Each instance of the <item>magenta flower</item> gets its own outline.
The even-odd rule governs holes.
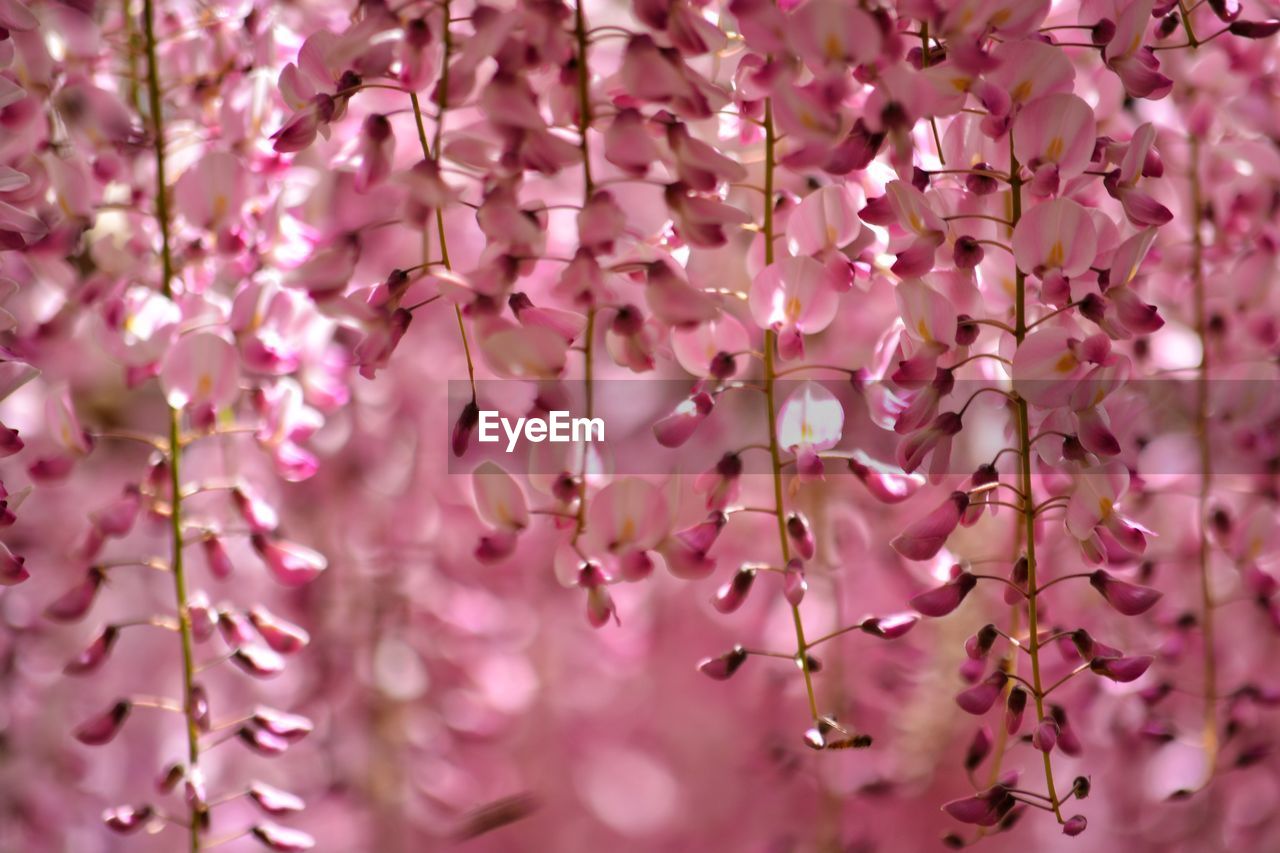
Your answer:
[[[979,684],[967,689],[956,696],[956,701],[959,706],[968,713],[978,715],[985,714],[1001,696],[1009,678],[1003,671],[996,671]]]
[[[74,734],[77,740],[87,745],[96,746],[106,744],[115,738],[132,709],[132,704],[126,700],[120,700],[102,713],[83,722],[75,729]]]
[[[891,542],[892,547],[906,559],[920,561],[931,559],[939,553],[948,538],[958,525],[969,504],[968,493],[956,491],[928,515],[910,525]],[[953,605],[939,613],[922,610],[926,615],[943,615],[958,605],[972,587],[973,577],[965,574],[970,583],[962,590],[960,582],[954,582],[958,591]],[[938,610],[942,602],[936,607],[931,600],[923,603],[932,610]],[[914,598],[912,606],[917,606]]]
[[[1120,580],[1103,570],[1097,570],[1091,574],[1089,580],[1091,585],[1098,590],[1111,606],[1124,615],[1136,615],[1146,612],[1163,596],[1158,590],[1133,584]]]

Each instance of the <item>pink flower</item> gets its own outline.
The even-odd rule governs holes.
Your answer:
[[[698,665],[698,670],[714,680],[727,680],[738,670],[748,657],[746,650],[740,646],[735,646],[732,650],[720,656],[704,659]]]
[[[772,330],[778,335],[778,354],[785,359],[795,359],[804,355],[803,335],[821,333],[835,318],[839,301],[827,270],[823,265],[809,257],[786,257],[764,268],[752,281],[749,301],[752,317],[760,328]]]
[[[962,692],[956,696],[956,702],[962,709],[971,714],[978,715],[985,714],[1001,696],[1009,677],[1002,671],[997,670],[982,682]]]
[[[1090,575],[1090,584],[1099,591],[1111,606],[1124,615],[1138,615],[1150,609],[1163,596],[1159,591],[1120,580],[1103,570],[1097,570]]]
[[[932,559],[941,549],[950,535],[959,524],[961,518],[969,503],[969,498],[966,492],[957,491],[925,517],[908,526],[890,545],[905,558],[920,561]],[[960,591],[952,610],[969,590]],[[929,613],[922,610],[927,615],[943,615]]]
[[[1001,784],[973,796],[952,801],[943,805],[943,810],[956,819],[964,823],[982,826],[996,826],[1017,804],[1016,800]]]
[[[838,399],[823,386],[813,382],[805,382],[788,396],[780,407],[777,423],[778,442],[784,449],[796,456],[797,471],[803,480],[821,479],[823,468],[819,453],[834,447],[840,440],[844,422],[844,409]]]
[[[732,579],[724,583],[717,591],[712,600],[712,604],[719,612],[727,614],[735,611],[742,606],[754,582],[756,575],[756,569],[745,565],[737,571]]]
[[[126,700],[120,700],[104,712],[85,721],[75,729],[74,736],[82,743],[92,746],[104,745],[115,738],[132,709],[132,704]]]
[[[942,586],[914,596],[909,602],[911,607],[926,616],[939,617],[944,616],[954,611],[977,584],[977,580],[972,574],[962,571],[953,571],[953,578]]]
[[[250,540],[253,548],[263,560],[276,581],[285,586],[292,587],[300,586],[312,581],[322,573],[327,566],[327,561],[322,554],[299,544],[282,540],[273,540],[262,534],[253,534]]]
[[[101,631],[87,647],[64,667],[64,673],[70,675],[82,675],[95,671],[109,656],[119,635],[119,629],[112,625],[108,625]]]

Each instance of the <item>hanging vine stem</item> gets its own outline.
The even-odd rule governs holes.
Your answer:
[[[167,455],[172,495],[170,517],[171,553],[170,566],[173,580],[182,658],[183,697],[182,712],[185,722],[188,750],[188,774],[196,773],[200,753],[198,724],[193,699],[196,669],[194,659],[192,626],[189,610],[183,554],[183,537],[181,471],[182,444],[181,410],[170,407]],[[164,126],[155,33],[155,13],[153,0],[143,0],[143,32],[148,71],[148,95],[156,173],[156,216],[161,238],[162,291],[166,297],[173,299],[172,280],[174,276],[164,148]],[[194,853],[201,849],[201,827],[204,822],[205,806],[192,802],[188,821],[190,849]]]
[[[1015,392],[1013,396],[1018,418],[1018,442],[1022,498],[1020,502],[1027,569],[1028,649],[1031,661],[1033,693],[1038,723],[1045,719],[1044,694],[1041,674],[1037,578],[1037,562],[1035,544],[1035,523],[1036,513],[1031,466],[1031,436],[1027,401]],[[1025,273],[1017,268],[1015,275],[1015,312],[1014,335],[1017,345],[1022,345],[1027,333],[1026,288]],[[1020,165],[1014,153],[1013,135],[1010,131],[1011,227],[1016,227],[1022,212]],[[1055,786],[1050,752],[1044,751],[1043,760],[1047,789],[1052,810],[1059,823],[1064,823]]]
[[[449,66],[453,45],[449,24],[451,0],[444,0],[442,7],[442,52],[440,77],[437,86],[437,105],[433,143],[428,143],[421,106],[415,91],[409,93],[417,130],[424,158],[434,162],[438,168],[443,161],[442,140],[445,116],[448,105]],[[474,362],[464,321],[461,306],[455,305],[455,314],[466,361],[473,405],[477,398]],[[440,264],[447,270],[452,270],[447,243],[443,206],[437,206],[435,216],[440,252]],[[431,256],[427,232],[423,233],[423,257],[425,262]]]
[[[1198,562],[1202,603],[1201,628],[1204,646],[1203,676],[1205,693],[1203,739],[1206,755],[1205,774],[1199,788],[1207,787],[1214,774],[1218,750],[1217,721],[1217,700],[1218,690],[1214,638],[1214,604],[1209,575],[1209,543],[1205,528],[1211,484],[1212,450],[1209,432],[1209,403],[1210,345],[1206,304],[1206,291],[1203,270],[1203,239],[1201,233],[1203,202],[1199,175],[1200,163],[1200,143],[1196,136],[1190,135],[1190,188],[1192,209],[1192,274],[1194,293],[1194,324],[1201,343],[1201,359],[1198,369],[1196,427],[1200,472],[1200,487],[1198,495]],[[1183,19],[1188,28],[1188,37],[1195,40],[1184,12]]]
[[[775,368],[776,332],[766,329],[764,345],[764,386],[768,420],[769,444],[774,495],[774,510],[784,565],[791,559],[787,532],[783,493],[782,472],[777,425],[775,383],[778,375]],[[776,136],[773,123],[772,100],[766,97],[764,123],[765,138],[763,235],[765,266],[774,262],[774,173]],[[803,621],[798,605],[792,604],[791,608],[797,643],[796,657],[803,674],[810,713],[816,724],[820,719],[810,665]]]
[[[588,204],[595,190],[590,164],[590,155],[587,135],[592,119],[589,85],[590,80],[588,52],[589,48],[589,33],[586,23],[584,7],[585,0],[577,0],[574,12],[574,34],[578,49],[577,62],[577,76],[579,145],[583,164],[583,207]],[[596,312],[594,301],[588,308],[583,344],[585,409],[586,419],[592,419],[594,410],[593,365]],[[580,492],[573,541],[575,545],[586,528],[586,476],[589,457],[584,447],[579,480]]]

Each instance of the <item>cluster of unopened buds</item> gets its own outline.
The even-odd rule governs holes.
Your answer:
[[[64,673],[105,678],[126,635],[162,630],[181,654],[163,695],[123,693],[74,728],[81,744],[110,744],[138,711],[180,717],[185,751],[160,771],[152,800],[108,809],[103,821],[119,833],[183,828],[193,851],[248,836],[277,851],[309,850],[313,837],[277,822],[304,807],[295,794],[209,769],[209,750],[235,740],[258,756],[278,756],[314,729],[308,718],[263,706],[223,707],[218,667],[269,680],[310,643],[308,631],[267,607],[250,562],[289,592],[321,576],[327,557],[291,538],[323,488],[291,500],[361,425],[361,397],[416,385],[410,364],[466,388],[438,445],[470,480],[475,564],[548,573],[583,599],[590,626],[629,625],[623,590],[663,570],[692,584],[713,577],[715,613],[782,612],[787,647],[772,651],[746,639],[696,665],[709,679],[729,680],[753,657],[783,659],[800,670],[807,746],[823,751],[878,747],[891,723],[858,705],[871,680],[822,675],[853,633],[887,641],[973,627],[959,660],[958,708],[984,719],[961,756],[968,793],[942,807],[967,829],[944,836],[956,848],[1011,827],[1027,809],[1046,812],[1068,837],[1087,828],[1072,806],[1102,784],[1101,770],[1063,779],[1089,744],[1082,721],[1100,698],[1137,707],[1115,723],[1156,744],[1197,739],[1200,764],[1166,793],[1183,800],[1268,754],[1259,716],[1280,694],[1235,668],[1223,678],[1214,616],[1234,589],[1280,625],[1273,413],[1260,390],[1213,390],[1210,376],[1271,382],[1280,329],[1268,287],[1280,249],[1273,164],[1276,10],[1264,2],[977,0],[638,0],[628,3],[383,0],[301,9],[273,5],[0,3],[0,122],[12,136],[0,152],[0,348],[0,396],[24,429],[0,426],[0,455],[24,486],[0,493],[0,527],[20,526],[24,501],[49,489],[45,512],[87,507],[88,531],[74,541],[47,520],[0,553],[0,583],[15,587],[37,573],[30,549],[71,568],[42,611],[54,623],[102,622]],[[636,382],[628,407],[663,401],[631,459],[579,442],[532,459],[524,475],[476,440],[484,412],[500,408],[531,416],[571,406],[587,420],[625,418],[605,384]],[[223,828],[216,807],[247,798],[264,817]],[[122,578],[141,567],[169,579],[162,599]],[[1158,388],[1190,379],[1194,401],[1179,409]],[[700,472],[654,467],[694,455]],[[118,584],[134,614],[106,602]],[[1215,114],[1224,97],[1241,127]],[[1260,81],[1234,89],[1214,75]]]

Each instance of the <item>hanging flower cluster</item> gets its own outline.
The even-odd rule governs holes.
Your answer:
[[[168,847],[383,848],[484,835],[548,809],[543,847],[605,846],[620,833],[687,847],[723,830],[726,846],[835,847],[1051,843],[1059,835],[1183,845],[1275,843],[1275,781],[1237,784],[1231,774],[1273,769],[1268,642],[1280,626],[1276,462],[1280,162],[1274,152],[1280,10],[1267,1],[813,0],[357,0],[308,4],[0,1],[0,661],[0,781],[29,774],[16,845],[34,850],[74,844],[59,826],[101,813],[95,832],[160,834]],[[796,815],[871,799],[903,821],[718,816],[719,782],[680,820],[679,777],[617,731],[638,733],[692,777],[722,771],[747,804],[760,798],[715,727],[758,743]],[[566,410],[615,437],[513,449],[486,437],[491,415],[530,420]],[[547,762],[581,762],[574,785],[536,791]],[[651,707],[624,701],[642,658],[652,663]],[[48,769],[84,760],[99,768],[85,787]],[[578,825],[572,795],[587,803],[602,829]],[[68,716],[37,713],[43,696],[59,696]],[[1199,806],[1212,791],[1233,808]]]

